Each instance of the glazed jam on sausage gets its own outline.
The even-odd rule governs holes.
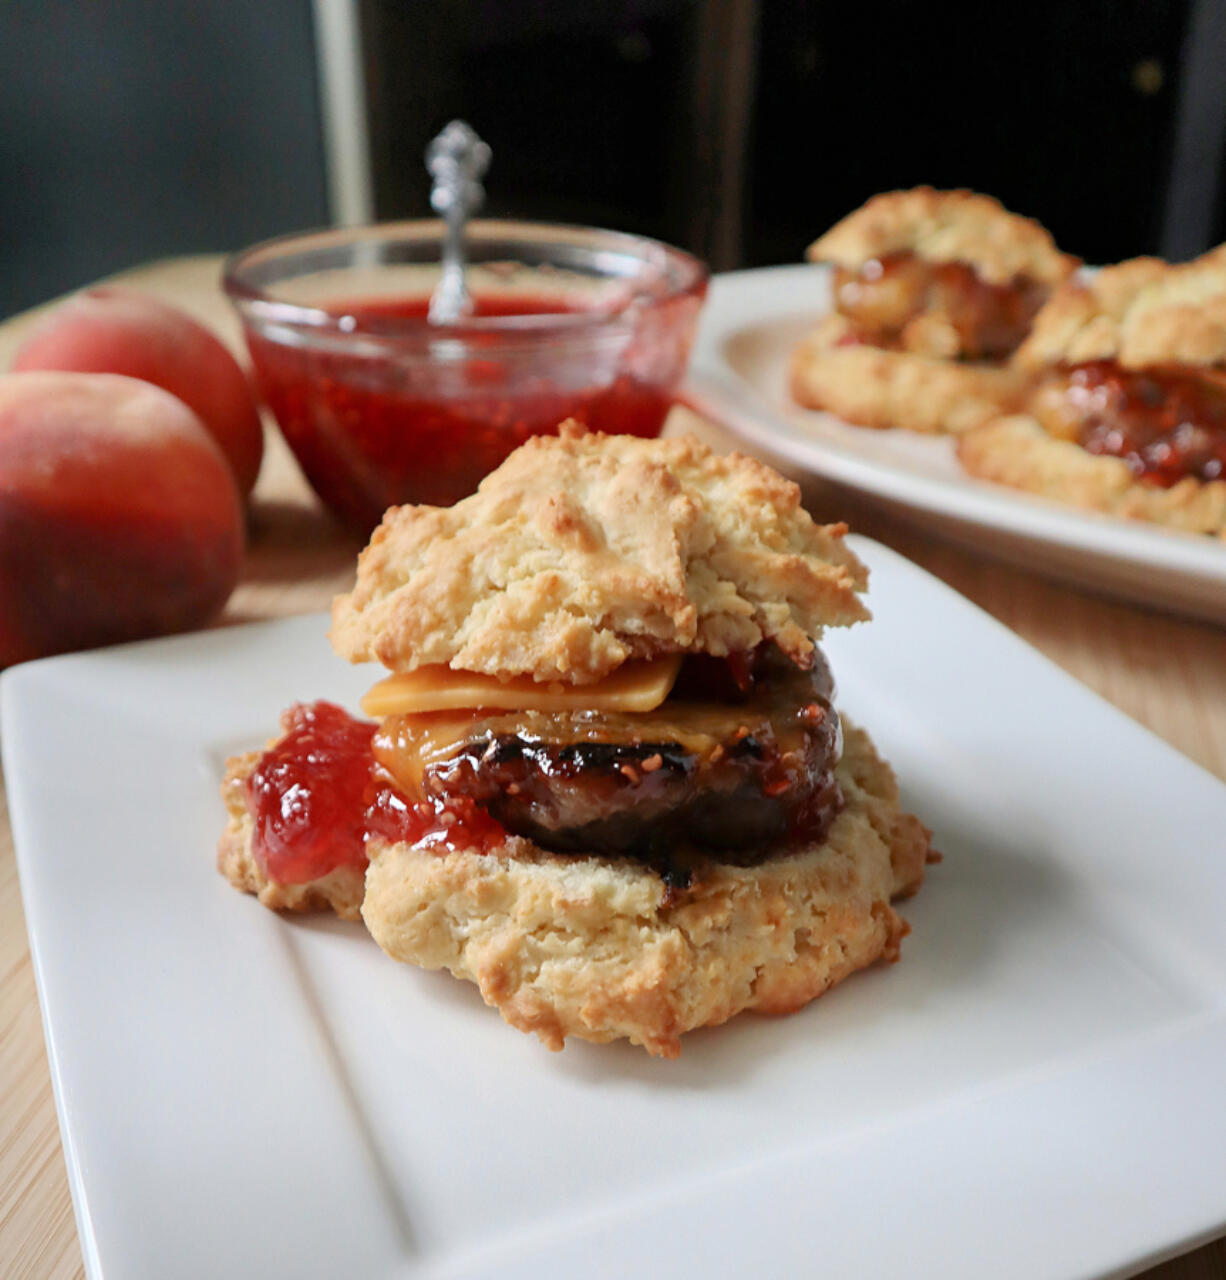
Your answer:
[[[736,862],[758,860],[785,839],[819,839],[842,803],[833,771],[841,753],[841,732],[828,669],[819,656],[810,671],[801,671],[771,647],[744,664],[738,682],[722,660],[688,660],[670,698],[654,712],[635,714],[584,712],[475,715],[462,720],[450,715],[388,717],[375,736],[375,756],[402,786],[436,799],[463,793],[508,830],[550,850],[634,857],[674,876],[696,856]]]
[[[1052,374],[1035,395],[1031,410],[1050,434],[1079,444],[1091,454],[1121,458],[1139,479],[1160,487],[1169,487],[1188,476],[1205,482],[1226,478],[1226,389],[1185,369],[1133,371],[1123,368],[1112,360],[1084,363]]]
[[[788,839],[819,840],[843,803],[834,770],[841,753],[841,732],[828,669],[819,654],[810,671],[801,671],[771,646],[749,658],[687,658],[670,698],[652,713],[442,713],[389,717],[377,727],[324,702],[291,709],[282,722],[286,734],[260,758],[245,787],[255,824],[254,852],[267,874],[283,883],[304,883],[343,865],[364,866],[366,841],[371,835],[445,850],[492,848],[513,833],[548,850],[635,858],[655,868],[673,888],[688,883],[693,867],[705,860],[740,863],[760,860]]]
[[[939,356],[995,360],[1007,358],[1026,337],[1034,317],[1050,292],[1045,286],[1023,277],[1002,285],[985,282],[972,265],[956,262],[931,262],[907,250],[872,259],[857,269],[835,267],[834,294],[836,309],[850,321],[861,340],[883,348],[916,351]],[[931,320],[940,320],[940,336],[934,336]],[[951,335],[956,335],[956,350],[952,349]]]

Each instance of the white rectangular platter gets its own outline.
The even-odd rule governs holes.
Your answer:
[[[225,754],[264,741],[287,703],[324,696],[353,706],[372,677],[332,656],[318,616],[30,663],[0,679],[0,730],[23,890],[65,1148],[87,1270],[94,1280],[211,1277],[447,1277],[829,1275],[1055,1280],[1121,1274],[1226,1229],[1226,788],[1071,680],[961,598],[890,551],[857,539],[872,568],[873,623],[827,639],[844,709],[870,728],[946,857],[903,911],[913,926],[899,965],[863,972],[792,1018],[744,1017],[686,1038],[680,1062],[660,1062],[629,1046],[572,1044],[558,1056],[503,1024],[468,984],[393,964],[357,926],[327,918],[282,919],[234,892],[213,870],[213,846],[224,819],[216,788]]]
[[[688,404],[750,442],[808,471],[859,490],[922,519],[925,524],[980,551],[1130,600],[1226,623],[1226,542],[1075,509],[970,477],[958,466],[952,438],[855,427],[832,415],[803,408],[793,401],[788,390],[789,358],[794,347],[831,308],[829,270],[817,264],[733,272],[713,278],[682,395]]]

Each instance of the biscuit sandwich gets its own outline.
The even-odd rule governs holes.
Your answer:
[[[695,440],[591,436],[567,424],[558,437],[533,438],[453,508],[393,507],[360,557],[355,588],[334,603],[331,641],[342,657],[390,669],[362,701],[369,723],[325,705],[295,710],[269,751],[233,760],[226,789],[232,815],[218,855],[223,873],[272,907],[358,910],[377,943],[394,959],[471,980],[508,1022],[559,1049],[568,1035],[601,1043],[624,1037],[659,1056],[676,1057],[683,1032],[723,1022],[744,1010],[791,1013],[861,967],[895,958],[907,927],[891,903],[920,887],[929,855],[929,832],[899,806],[896,780],[865,734],[838,715],[830,672],[817,644],[824,628],[864,621],[866,570],[844,542],[845,527],[816,525],[800,505],[798,488],[752,458],[716,455]],[[311,771],[282,764],[315,760],[344,849],[321,857],[327,836],[284,862],[275,840],[286,813],[312,806]],[[354,741],[332,752],[323,741],[348,724]]]
[[[1034,381],[1022,411],[985,423],[958,441],[959,458],[970,474],[1071,504],[1226,539],[1226,245],[1194,261],[1174,266],[1152,257],[1129,260],[1059,289],[1036,318],[1033,330],[1014,360]]]
[[[1072,275],[1079,261],[1057,249],[1049,233],[1036,221],[1011,213],[991,197],[963,190],[941,191],[925,187],[877,195],[810,245],[807,258],[833,266],[832,311],[793,352],[790,381],[794,398],[803,406],[830,411],[852,423],[877,428],[900,427],[927,433],[960,433],[1018,404],[1027,380],[1007,362],[1028,334],[1033,318],[1055,288]]]

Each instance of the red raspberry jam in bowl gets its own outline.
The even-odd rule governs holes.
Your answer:
[[[704,265],[690,255],[650,239],[593,228],[477,220],[467,227],[468,286],[475,305],[473,315],[455,324],[435,325],[427,320],[428,300],[438,276],[442,223],[417,221],[312,233],[267,242],[237,254],[227,265],[224,283],[242,321],[259,388],[304,472],[324,503],[357,533],[367,534],[391,504],[449,505],[475,490],[480,481],[531,435],[555,432],[560,422],[573,416],[597,431],[657,436],[685,366],[709,275]]]

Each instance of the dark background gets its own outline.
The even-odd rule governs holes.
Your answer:
[[[284,230],[327,222],[320,118],[310,4],[304,0],[0,0],[0,317],[130,265],[174,254],[231,249]]]
[[[488,213],[600,224],[653,234],[701,253],[719,269],[798,260],[809,240],[876,191],[923,183],[980,188],[1046,223],[1064,249],[1097,263],[1154,251],[1185,258],[1226,237],[1220,176],[1226,109],[1226,0],[1038,0],[1006,6],[952,0],[855,3],[811,0],[356,0],[364,45],[375,212],[380,219],[429,213],[423,147],[452,116],[464,116],[493,146]],[[223,249],[329,220],[316,54],[310,0],[165,0],[7,0],[0,8],[0,315],[136,262],[173,253]]]
[[[453,114],[465,114],[494,147],[495,165],[488,181],[491,211],[609,224],[655,234],[701,252],[723,267],[793,261],[819,232],[877,191],[920,184],[976,187],[1045,222],[1063,246],[1093,262],[1109,261],[1161,249],[1191,5],[1140,0],[1034,0],[1010,6],[960,0],[860,3],[784,0],[701,4],[679,0],[608,0],[579,7],[522,0],[425,0],[408,8],[392,0],[364,0],[375,130],[372,142],[380,217],[423,209],[428,192],[419,161],[421,141]],[[1198,181],[1211,206],[1220,154]],[[1214,79],[1226,75],[1226,45],[1210,61]],[[1221,209],[1201,234],[1221,238]]]

